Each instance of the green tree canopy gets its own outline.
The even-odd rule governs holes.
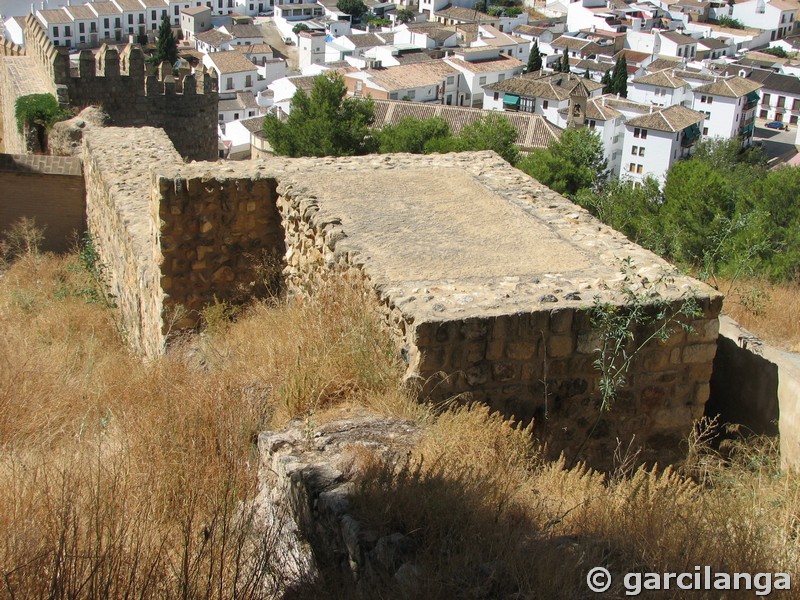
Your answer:
[[[586,128],[568,128],[563,133],[560,139],[552,142],[547,149],[534,151],[519,163],[519,168],[553,190],[572,197],[581,189],[591,189],[600,188],[606,177],[607,166],[604,156],[603,144],[598,135]]]
[[[612,85],[611,72],[610,70],[606,70],[601,80],[601,84],[603,85],[603,93],[606,94],[612,93]]]
[[[412,22],[415,18],[415,13],[413,10],[406,8],[402,7],[397,9],[395,13],[397,22],[402,24]]]
[[[303,31],[308,31],[310,30],[309,26],[304,23],[300,22],[302,23],[298,23],[292,28],[292,32],[296,35]]]
[[[610,93],[618,94],[622,97],[627,97],[627,81],[628,77],[627,66],[627,61],[624,54],[622,54],[615,64],[611,77],[611,89]]]
[[[511,164],[515,164],[519,156],[515,142],[518,134],[516,129],[506,117],[500,113],[485,115],[478,120],[464,127],[457,138],[457,151],[468,151],[493,150]]]
[[[411,117],[405,117],[393,126],[387,126],[375,134],[379,145],[379,152],[386,153],[405,152],[419,154],[432,152],[436,147],[441,148],[445,146],[452,147],[451,135],[448,123],[443,119],[438,117],[422,120]]]
[[[151,62],[157,65],[165,61],[172,65],[177,61],[178,53],[177,41],[172,32],[169,17],[165,14],[162,19],[158,30],[156,44],[156,50],[154,54],[151,58]]]
[[[531,49],[528,61],[526,67],[526,72],[533,72],[538,71],[542,69],[542,58],[540,50],[537,41],[534,41],[533,45]]]
[[[362,0],[338,0],[336,7],[341,11],[351,16],[355,20],[360,19],[362,15],[366,13],[369,10]]]
[[[347,90],[341,74],[324,74],[316,77],[310,95],[301,89],[297,91],[291,102],[291,110],[288,119],[284,122],[274,115],[267,115],[264,124],[264,132],[276,155],[295,157],[306,156],[340,156],[365,154],[374,149],[369,127],[374,122],[374,103],[370,100],[345,97]]]

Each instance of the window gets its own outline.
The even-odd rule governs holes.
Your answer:
[[[129,25],[133,24],[133,14],[129,14],[128,17],[128,23]]]
[[[96,33],[97,31],[97,26],[96,22],[91,22],[90,25],[90,32],[92,33]]]
[[[496,102],[499,98],[499,92],[494,92],[493,97],[493,98]]]
[[[140,13],[138,16],[138,22],[139,24],[143,24],[145,20],[144,17],[144,13]]]
[[[175,16],[179,16],[179,12],[180,8],[177,4],[175,7],[174,5],[174,14]]]
[[[632,150],[631,154],[634,155],[638,155],[638,147],[636,146],[632,146]]]
[[[71,36],[71,27],[69,26],[65,26],[64,31],[64,35],[67,36]]]
[[[252,76],[247,74],[245,82],[245,87],[251,87],[252,85]]]
[[[590,120],[589,122],[589,126],[590,130],[594,130],[596,127],[596,121],[594,120]]]
[[[640,156],[644,156],[645,154],[645,147],[641,146],[643,147],[639,147],[639,150],[638,155]]]
[[[482,86],[486,84],[486,76],[481,76],[479,79],[479,85],[481,85]]]
[[[121,19],[122,18],[119,17],[115,18],[115,28],[121,28]]]
[[[397,92],[392,92],[391,94],[390,92],[389,99],[392,100],[396,100],[398,99],[398,95]]]
[[[410,90],[406,95],[410,100],[414,100],[416,95],[416,90]]]
[[[53,35],[56,39],[59,35],[59,30],[57,26],[54,26],[53,29]]]
[[[234,120],[238,120],[239,118],[239,113],[234,113]]]
[[[500,82],[504,80],[505,78],[505,74],[502,73],[498,75],[498,82]]]
[[[223,121],[224,119],[224,115],[219,113],[218,118],[219,121]]]
[[[764,119],[768,118],[768,110],[764,109],[760,111],[760,113],[759,117],[763,119]]]
[[[784,107],[785,101],[785,97],[781,96],[778,96],[777,105],[777,107],[782,108]]]
[[[708,129],[709,128],[705,127],[703,129],[703,136],[707,136],[708,134]]]
[[[796,111],[800,111],[800,99],[794,99],[793,104],[792,110]]]
[[[231,90],[234,89],[233,80],[233,78],[232,77],[228,77],[226,83],[226,88],[227,90]]]
[[[104,18],[104,28],[107,29],[111,26],[110,25],[109,18]]]
[[[85,24],[82,22],[80,22],[79,25],[79,33],[85,33]]]
[[[454,76],[448,76],[447,79],[447,85],[452,85],[454,82]]]
[[[629,168],[629,172],[634,173],[636,170],[636,164],[634,163],[630,163]]]
[[[645,129],[638,128],[634,128],[634,137],[637,138],[646,139],[647,137],[647,130]]]
[[[531,113],[535,111],[535,101],[530,98],[526,98],[522,97],[520,103],[520,109],[524,112],[529,112]]]
[[[151,13],[151,20],[155,21],[157,18],[157,12],[156,10],[152,10]]]
[[[639,165],[638,163],[636,171],[637,174],[641,174],[643,171],[643,167],[640,163]]]
[[[770,104],[771,96],[770,94],[766,93],[763,94],[762,103],[768,105]]]
[[[549,104],[548,100],[543,100],[542,105],[542,109],[545,110],[548,108]]]
[[[79,43],[85,43],[85,36],[80,36],[79,41]]]

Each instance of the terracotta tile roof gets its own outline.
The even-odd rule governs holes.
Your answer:
[[[440,84],[447,76],[457,74],[458,70],[440,60],[412,64],[395,66],[382,69],[368,70],[364,71],[368,76],[368,80],[388,92]]]
[[[259,133],[263,131],[263,127],[265,119],[264,115],[259,117],[257,117],[241,120],[240,119],[239,123],[252,133]]]
[[[680,78],[685,80],[704,81],[712,82],[716,80],[716,76],[695,71],[685,70],[672,70],[673,75]]]
[[[493,37],[483,35],[477,38],[489,46],[506,46],[514,44],[530,44],[528,40],[501,32],[499,29],[489,25],[481,25],[480,28],[484,30],[484,33],[487,33]]]
[[[140,3],[136,0],[113,0],[113,2],[119,6],[123,11],[143,11],[144,9]]]
[[[664,70],[653,73],[650,73],[638,78],[634,79],[632,83],[656,86],[661,87],[675,89],[681,88],[688,85],[686,81],[673,75],[669,70]]]
[[[74,21],[67,12],[62,9],[48,9],[36,11],[45,20],[48,25],[70,24]]]
[[[109,1],[98,1],[96,2],[92,2],[88,5],[92,11],[101,16],[112,16],[121,14],[121,9]]]
[[[442,44],[451,37],[456,34],[455,30],[446,28],[440,25],[428,23],[424,23],[422,24],[415,24],[408,26],[408,29],[416,33],[424,34],[435,41],[438,44]]]
[[[215,47],[219,47],[223,44],[232,40],[232,36],[217,29],[213,29],[195,34],[195,38],[205,43]]]
[[[476,10],[457,6],[449,6],[433,13],[437,16],[441,16],[446,18],[464,22],[472,22],[492,20],[496,20],[496,19],[485,13],[480,12]]]
[[[638,127],[674,133],[682,130],[692,125],[700,123],[704,118],[704,114],[678,105],[674,105],[654,112],[630,119],[626,122],[626,126]]]
[[[562,48],[566,47],[572,50],[579,50],[593,43],[590,40],[574,38],[564,36],[560,36],[551,42],[551,46],[554,48]]]
[[[618,117],[622,114],[607,103],[607,97],[602,97],[587,100],[586,110],[585,114],[586,118],[604,121]]]
[[[694,92],[727,97],[738,98],[746,95],[763,87],[760,83],[736,76],[731,78],[717,80],[716,82],[703,85],[696,88]]]
[[[552,100],[567,100],[578,85],[583,87],[590,93],[602,88],[602,84],[573,74],[569,76],[560,73],[554,75],[542,77],[537,73],[535,74],[527,74],[484,86],[488,90],[506,92],[530,98],[542,98]]]
[[[651,57],[651,53],[639,52],[628,49],[624,49],[614,54],[613,59],[618,61],[621,56],[625,56],[627,63],[640,63],[645,60]]]
[[[257,109],[258,105],[255,96],[250,92],[243,91],[241,92],[237,92],[234,98],[220,99],[218,102],[218,110],[221,111],[225,110],[252,109]]]
[[[262,44],[254,44],[237,46],[233,49],[244,54],[269,54],[273,53],[273,49],[267,42]]]
[[[63,8],[76,20],[96,20],[97,17],[91,10],[88,6],[67,6]]]
[[[263,39],[263,32],[259,26],[248,24],[234,24],[226,28],[234,38],[259,38]]]
[[[524,63],[515,58],[501,55],[499,57],[471,62],[455,57],[448,57],[447,59],[451,64],[456,65],[471,73],[486,73],[506,70],[524,66]]]
[[[647,71],[653,72],[665,69],[673,69],[682,66],[683,62],[677,59],[664,57],[660,57],[651,62],[647,67]]]
[[[203,13],[206,11],[211,11],[211,8],[204,5],[203,6],[191,7],[183,9],[182,8],[180,12],[188,15],[193,16]]]
[[[342,37],[353,43],[356,48],[368,48],[385,45],[385,42],[378,36],[372,33],[348,35]]]
[[[562,130],[546,121],[541,115],[522,112],[513,112],[498,113],[494,111],[429,103],[375,100],[375,127],[379,128],[389,125],[396,125],[402,118],[409,117],[420,119],[440,117],[449,123],[452,133],[458,135],[464,126],[476,121],[487,114],[501,114],[508,119],[518,132],[516,143],[523,150],[527,151],[540,148],[546,148],[550,142],[560,137]]]
[[[254,71],[258,68],[241,53],[236,51],[225,51],[221,52],[214,52],[207,55],[212,62],[217,68],[219,72],[223,74],[250,71]]]
[[[530,25],[519,25],[514,28],[513,32],[517,34],[521,34],[530,35],[534,37],[537,37],[550,30],[543,27],[538,27]]]
[[[148,8],[168,8],[169,3],[164,0],[139,0],[139,2]]]
[[[723,39],[711,38],[701,38],[697,43],[701,44],[710,49],[723,49],[728,48],[730,44]]]
[[[659,33],[659,36],[669,40],[675,43],[680,45],[693,44],[697,42],[697,40],[689,36],[684,35],[673,31]]]

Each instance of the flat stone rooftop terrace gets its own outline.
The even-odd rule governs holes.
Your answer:
[[[274,178],[279,181],[278,192],[293,197],[315,213],[310,223],[336,223],[336,255],[345,254],[367,274],[375,288],[413,320],[443,320],[555,309],[561,304],[576,308],[592,305],[596,295],[609,302],[624,302],[623,287],[629,284],[622,271],[623,261],[630,258],[635,272],[651,283],[664,279],[657,292],[668,298],[678,298],[691,289],[702,296],[718,296],[714,290],[691,278],[676,275],[674,267],[593,218],[586,211],[522,173],[490,151],[442,155],[389,155],[345,158],[299,159],[273,159],[219,164],[195,163],[157,171],[163,178],[189,180],[215,179]]]

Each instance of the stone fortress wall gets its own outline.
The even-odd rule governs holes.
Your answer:
[[[291,292],[306,292],[332,272],[356,273],[380,300],[387,321],[408,362],[407,379],[423,383],[423,392],[438,400],[458,393],[525,420],[536,418],[536,432],[556,450],[575,451],[597,419],[599,375],[592,365],[597,341],[586,314],[596,295],[611,303],[623,303],[621,260],[630,256],[640,276],[654,281],[671,267],[592,218],[584,211],[508,165],[491,152],[434,156],[399,155],[333,159],[278,159],[229,163],[182,163],[176,153],[156,153],[166,141],[163,133],[150,129],[99,128],[87,131],[84,152],[87,179],[89,226],[114,277],[115,292],[132,343],[147,356],[162,352],[168,335],[177,328],[195,324],[203,307],[215,301],[239,301],[258,281],[251,257],[261,250],[285,256],[285,282]],[[600,464],[612,458],[616,436],[627,441],[633,434],[653,452],[647,457],[670,461],[706,403],[722,299],[710,287],[677,275],[656,291],[677,304],[688,293],[697,294],[704,311],[691,335],[680,333],[644,352],[612,412],[598,424],[596,439],[581,454]],[[143,148],[135,165],[106,155],[109,147],[124,155],[134,148]]]
[[[4,42],[2,51],[13,59],[0,60],[0,95],[3,99],[4,129],[7,134],[17,130],[14,121],[14,103],[19,96],[31,93],[53,93],[61,105],[81,109],[90,105],[101,106],[114,126],[125,127],[153,126],[163,129],[181,156],[189,160],[217,160],[217,107],[218,101],[216,73],[200,69],[197,76],[192,74],[177,79],[173,77],[171,67],[165,63],[156,68],[146,64],[144,54],[139,47],[128,45],[121,53],[114,47],[104,45],[96,55],[87,49],[80,53],[77,70],[72,68],[66,50],[53,45],[40,22],[31,14],[26,19],[26,43],[25,56],[14,55],[19,50]],[[21,153],[27,151],[16,143],[6,146],[6,151]]]

